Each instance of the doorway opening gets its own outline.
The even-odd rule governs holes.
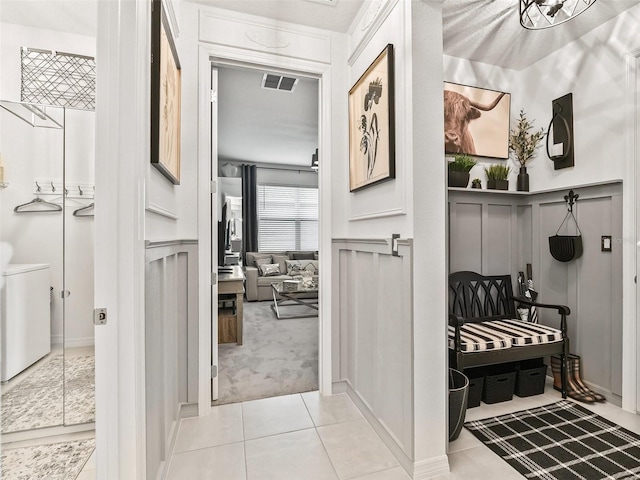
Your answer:
[[[212,356],[217,376],[212,382],[212,400],[215,405],[317,390],[319,386],[319,349],[322,317],[319,313],[319,185],[317,172],[319,137],[319,79],[315,76],[254,65],[250,66],[216,62],[212,66],[212,179],[217,181],[218,189],[212,201],[212,267],[218,266],[218,291],[212,314]]]

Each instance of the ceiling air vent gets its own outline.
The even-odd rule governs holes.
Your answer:
[[[299,79],[290,77],[286,77],[278,75],[270,74],[264,74],[262,82],[262,88],[279,90],[284,91],[292,92],[294,91]]]

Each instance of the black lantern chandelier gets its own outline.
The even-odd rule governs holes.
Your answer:
[[[520,23],[525,28],[535,30],[548,28],[565,22],[577,16],[594,4],[596,0],[519,0],[520,6]]]

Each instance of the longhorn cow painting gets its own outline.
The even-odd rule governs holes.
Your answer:
[[[349,147],[350,191],[352,192],[395,177],[394,94],[394,70],[393,45],[389,44],[362,75],[349,92]]]
[[[508,145],[510,110],[510,94],[502,92],[444,82],[444,113],[445,129],[444,133],[445,153],[450,154],[466,154],[475,156],[508,159]]]

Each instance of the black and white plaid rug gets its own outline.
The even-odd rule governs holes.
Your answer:
[[[566,401],[560,401],[553,404],[491,418],[466,423],[465,427],[492,450],[500,456],[526,478],[550,480],[640,479],[640,436],[621,427],[599,416],[579,405]]]

